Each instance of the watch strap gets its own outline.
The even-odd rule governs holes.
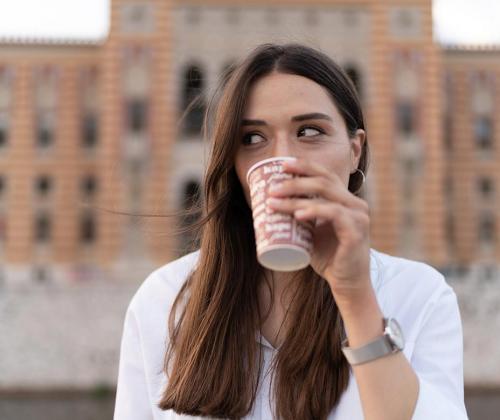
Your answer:
[[[359,348],[352,348],[348,347],[347,338],[342,344],[342,350],[346,358],[351,365],[359,365],[382,357],[399,350],[394,347],[387,336],[385,335],[379,337],[373,341]]]
[[[395,353],[402,350],[404,346],[404,337],[400,326],[394,318],[383,318],[383,334],[371,342],[359,348],[350,348],[344,331],[342,343],[342,350],[346,358],[351,365],[357,365],[369,362],[376,359]]]

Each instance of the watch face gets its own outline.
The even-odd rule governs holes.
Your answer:
[[[396,320],[391,318],[387,320],[387,323],[386,330],[394,344],[399,350],[403,350],[404,346],[404,338],[403,333],[400,326]]]

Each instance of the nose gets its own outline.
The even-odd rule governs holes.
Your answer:
[[[271,153],[272,153],[271,157],[294,156],[291,140],[288,138],[286,134],[282,134],[276,136],[274,140]]]

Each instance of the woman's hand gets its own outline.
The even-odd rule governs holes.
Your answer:
[[[363,299],[372,292],[370,276],[369,211],[367,203],[350,192],[337,174],[331,173],[319,164],[301,159],[293,161],[285,161],[283,168],[284,172],[296,174],[300,176],[283,181],[278,189],[270,190],[271,198],[268,203],[273,210],[291,214],[298,220],[315,222],[313,233],[314,248],[311,258],[311,266],[320,275],[328,281],[337,303],[353,304]],[[298,197],[315,197],[313,198],[296,198]]]

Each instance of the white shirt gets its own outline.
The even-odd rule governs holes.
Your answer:
[[[370,266],[372,282],[380,308],[386,317],[395,317],[400,324],[406,339],[404,353],[418,376],[420,387],[416,408],[413,416],[413,420],[462,420],[467,418],[463,394],[463,350],[462,327],[456,295],[440,273],[426,264],[386,255],[372,249]],[[166,383],[166,376],[162,371],[167,339],[167,320],[174,300],[187,277],[196,264],[199,256],[199,250],[158,268],[149,275],[133,296],[126,312],[121,347],[114,420],[165,420],[198,419],[203,418],[176,414],[173,410],[163,411],[156,407]],[[272,420],[269,398],[269,374],[264,375],[276,350],[261,336],[264,359],[264,367],[255,404],[247,420]],[[339,404],[328,416],[329,420],[363,420],[362,407],[355,378],[352,371],[348,387],[342,395]]]

